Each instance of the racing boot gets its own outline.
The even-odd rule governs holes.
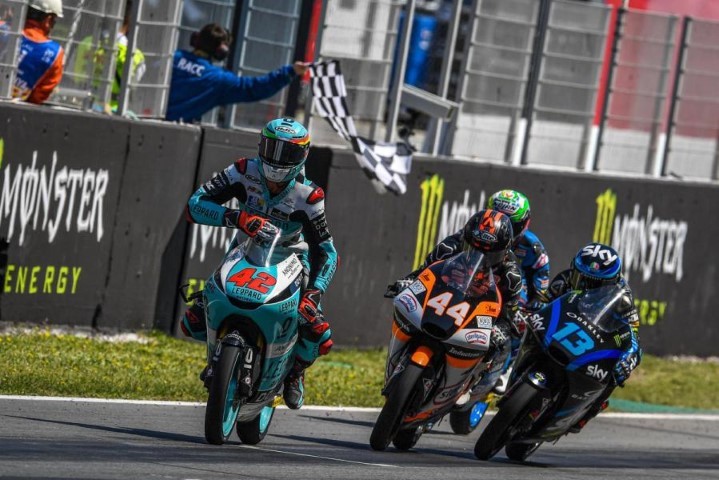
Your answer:
[[[304,370],[312,364],[296,357],[295,363],[284,381],[283,396],[285,404],[291,409],[296,410],[302,407],[304,400]]]
[[[181,330],[185,336],[190,337],[196,340],[205,341],[207,340],[207,332],[205,311],[204,307],[204,303],[201,296],[196,298],[190,307],[185,312],[181,320],[180,326]]]

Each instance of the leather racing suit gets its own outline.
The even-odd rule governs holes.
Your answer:
[[[198,189],[189,200],[186,212],[189,221],[201,224],[237,228],[242,211],[263,217],[280,229],[281,235],[274,253],[273,262],[282,260],[292,253],[298,254],[305,271],[305,289],[315,289],[325,292],[337,268],[338,256],[326,221],[323,190],[300,174],[286,185],[283,191],[273,196],[266,186],[260,172],[261,167],[259,158],[238,160]],[[328,330],[318,339],[313,338],[301,327],[297,351],[298,358],[306,364],[310,364],[320,355],[319,346],[330,338],[332,332]],[[247,238],[244,232],[238,230],[229,250]],[[206,339],[206,335],[197,328],[189,328],[190,332],[195,339]],[[239,201],[239,209],[228,208],[222,205],[234,198]]]

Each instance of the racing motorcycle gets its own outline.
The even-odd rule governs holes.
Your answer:
[[[475,456],[486,461],[504,448],[507,456],[510,460],[525,461],[544,442],[557,440],[582,418],[613,380],[613,369],[624,352],[631,345],[631,333],[629,325],[612,314],[614,305],[619,302],[624,292],[622,287],[614,285],[585,291],[570,291],[527,318],[526,329],[507,391],[498,403],[498,411],[484,430],[475,445]]]
[[[298,337],[298,317],[297,308],[301,292],[303,266],[296,253],[279,260],[273,258],[273,251],[280,235],[280,230],[268,223],[254,238],[249,238],[228,253],[219,267],[207,281],[203,293],[208,329],[207,341],[209,364],[205,379],[209,391],[205,419],[205,437],[210,444],[219,444],[226,442],[235,428],[242,443],[257,444],[265,437],[280,397],[284,381],[294,362],[294,350]]]
[[[428,430],[453,408],[458,399],[467,392],[487,368],[486,358],[490,358],[493,347],[491,342],[492,328],[501,311],[501,299],[490,268],[486,266],[486,259],[479,251],[459,253],[445,260],[432,264],[419,275],[416,281],[400,292],[389,289],[385,296],[393,297],[394,315],[385,373],[385,383],[382,393],[385,397],[385,403],[377,419],[370,437],[370,445],[375,450],[385,450],[391,441],[398,450],[408,450],[414,446],[422,434]]]

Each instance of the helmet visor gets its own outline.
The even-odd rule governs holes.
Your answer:
[[[262,135],[259,144],[259,155],[264,162],[270,166],[277,169],[289,169],[302,164],[307,156],[309,144],[304,146],[281,140],[272,138]]]
[[[604,285],[612,283],[611,281],[592,277],[585,275],[575,268],[572,268],[570,273],[569,282],[572,289],[577,290],[586,290],[598,288]]]

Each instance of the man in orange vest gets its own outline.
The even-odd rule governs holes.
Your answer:
[[[13,90],[13,97],[31,103],[40,104],[46,101],[54,89],[60,82],[63,73],[64,63],[64,49],[56,42],[49,39],[49,35],[58,17],[62,19],[62,0],[30,0],[20,50],[17,73]]]

